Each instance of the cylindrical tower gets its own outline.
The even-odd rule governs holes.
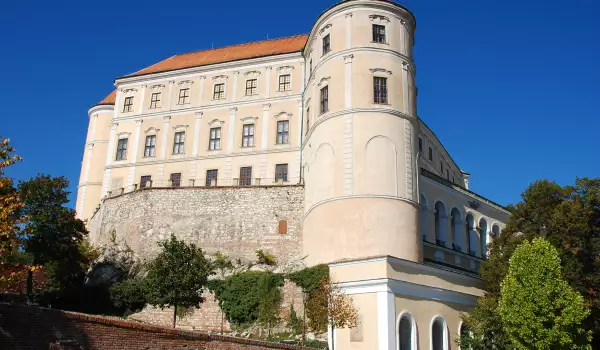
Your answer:
[[[415,68],[412,52],[416,22],[414,16],[405,8],[390,1],[378,0],[345,0],[327,9],[318,19],[312,30],[304,53],[307,64],[304,104],[304,141],[302,147],[305,184],[305,215],[303,231],[303,246],[306,263],[310,265],[348,259],[354,259],[386,255],[417,262],[421,261],[421,240],[418,233],[418,203],[417,182],[418,170],[416,166],[418,122],[416,108]]]

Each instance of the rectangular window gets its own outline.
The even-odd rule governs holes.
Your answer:
[[[322,114],[328,111],[328,86],[326,86],[322,88],[320,92],[320,113]]]
[[[329,34],[324,37],[323,38],[322,45],[323,43],[323,56],[331,50],[330,43],[330,36]]]
[[[450,180],[449,170],[447,168],[446,171],[447,180]]]
[[[386,39],[385,26],[381,25],[373,24],[372,28],[373,34],[373,42],[380,43],[386,43]]]
[[[181,173],[173,173],[170,176],[171,187],[180,187],[181,185]]]
[[[387,94],[387,78],[379,77],[375,77],[373,78],[374,86],[374,103],[379,104],[386,104],[388,103]]]
[[[184,154],[185,134],[185,132],[176,132],[174,136],[174,141],[173,154]]]
[[[306,117],[306,128],[305,135],[308,134],[308,133],[310,129],[310,108],[307,108]]]
[[[140,189],[145,188],[151,183],[151,176],[147,175],[148,176],[141,176],[140,185]]]
[[[289,121],[285,120],[287,121],[278,121],[277,124],[277,144],[287,144],[288,142],[289,130]]]
[[[431,147],[429,147],[429,160],[432,161],[433,161],[433,151]]]
[[[155,157],[156,136],[157,135],[151,135],[146,137],[146,140],[144,152],[144,157]]]
[[[313,67],[313,61],[311,57],[309,65],[310,70],[309,71],[312,75]]]
[[[240,172],[239,185],[242,186],[251,186],[252,174],[252,167],[242,167],[240,168]]]
[[[279,91],[290,91],[291,89],[291,75],[289,74],[285,74],[287,75],[280,75],[279,78]]]
[[[418,142],[419,152],[422,152],[423,148],[422,149],[423,144],[422,143],[422,139],[420,138],[419,137]]]
[[[287,220],[280,220],[278,224],[278,234],[282,234],[280,235],[286,234],[288,233]]]
[[[152,109],[161,107],[161,93],[159,92],[157,93],[152,93],[151,95],[151,99],[150,108]]]
[[[215,128],[211,128],[210,131],[209,150],[219,150],[221,149],[220,145],[221,137],[221,129],[222,128],[219,127]]]
[[[443,177],[444,167],[443,169],[443,164],[440,160],[440,170],[442,174]]]
[[[184,88],[186,89],[180,89],[179,94],[178,105],[190,104],[190,89],[188,88]]]
[[[275,177],[275,181],[283,180],[285,182],[289,181],[288,180],[288,164],[277,164],[276,166]]]
[[[257,79],[248,79],[250,80],[246,80],[246,96],[255,95],[256,95],[258,90],[257,85]]]
[[[125,160],[127,156],[127,153],[128,139],[126,138],[122,139],[119,139],[118,141],[116,157],[116,160]]]
[[[214,87],[213,99],[216,100],[225,99],[225,84],[223,83],[219,83],[221,84],[215,84]]]
[[[206,177],[206,186],[217,186],[218,170],[216,169],[212,169],[214,170],[207,170]]]
[[[123,112],[132,112],[133,108],[133,96],[129,96],[131,97],[126,97],[124,101],[124,105]]]
[[[242,147],[253,147],[254,145],[254,131],[255,129],[254,124],[243,125],[243,132]]]

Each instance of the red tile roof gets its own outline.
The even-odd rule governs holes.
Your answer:
[[[289,37],[261,41],[241,44],[219,48],[200,51],[176,55],[134,73],[128,75],[125,77],[131,77],[200,66],[268,56],[298,52],[305,48],[309,35],[298,35]],[[116,99],[116,89],[98,104],[114,104]]]

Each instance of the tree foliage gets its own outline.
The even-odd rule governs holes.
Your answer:
[[[202,295],[203,289],[207,287],[208,277],[214,274],[211,263],[205,257],[201,249],[192,244],[187,244],[183,241],[179,241],[172,235],[169,239],[159,243],[161,251],[157,257],[149,263],[146,280],[147,284],[147,300],[149,304],[162,308],[167,307],[174,307],[173,325],[175,327],[177,307],[183,307],[188,308],[192,307],[199,308],[204,299]]]
[[[557,249],[561,262],[563,276],[572,288],[583,296],[585,305],[590,308],[591,313],[583,322],[584,328],[593,331],[592,348],[600,348],[600,299],[598,294],[600,290],[600,179],[581,178],[576,180],[574,185],[562,186],[547,180],[539,180],[530,185],[522,194],[522,200],[518,204],[507,207],[512,215],[500,236],[494,237],[490,247],[489,257],[481,266],[480,273],[485,282],[486,292],[480,303],[464,318],[473,336],[461,338],[462,344],[479,339],[485,339],[494,346],[482,348],[491,349],[503,349],[508,338],[503,325],[499,326],[497,322],[500,317],[497,308],[501,290],[500,283],[508,273],[509,260],[518,246],[524,241],[543,236]],[[495,329],[492,342],[489,331],[483,333],[484,329]]]
[[[277,277],[277,278],[271,273],[267,273],[262,276],[259,281],[259,292],[260,298],[258,320],[260,324],[268,330],[268,335],[270,336],[272,328],[277,325],[280,319],[279,314],[282,301],[282,293],[280,288],[284,279]]]
[[[526,240],[516,249],[510,259],[508,272],[501,285],[501,295],[499,301],[499,312],[511,341],[516,348],[523,349],[588,349],[591,332],[583,329],[580,323],[591,313],[584,305],[582,296],[571,288],[563,277],[558,252],[549,242],[542,238],[535,238],[531,244]]]
[[[114,284],[110,289],[110,297],[114,306],[129,313],[136,312],[142,309],[146,305],[147,283],[145,279],[141,278],[133,278]]]
[[[9,139],[5,139],[0,136],[0,256],[3,258],[9,255],[21,245],[21,241],[19,235],[19,225],[21,222],[21,217],[19,211],[22,206],[18,194],[13,185],[13,180],[5,176],[5,172],[6,168],[21,160],[21,158],[13,154],[15,152],[14,148],[10,146]],[[8,279],[9,275],[3,277]]]

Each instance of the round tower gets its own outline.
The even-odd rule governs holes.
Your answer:
[[[390,1],[378,0],[345,0],[327,9],[317,20],[312,30],[304,53],[306,60],[306,84],[304,98],[304,141],[302,147],[305,187],[305,214],[303,230],[303,246],[306,263],[310,265],[348,259],[355,259],[386,255],[417,262],[421,261],[421,240],[418,231],[418,191],[417,144],[418,124],[416,108],[415,68],[413,57],[415,18],[407,9]]]

